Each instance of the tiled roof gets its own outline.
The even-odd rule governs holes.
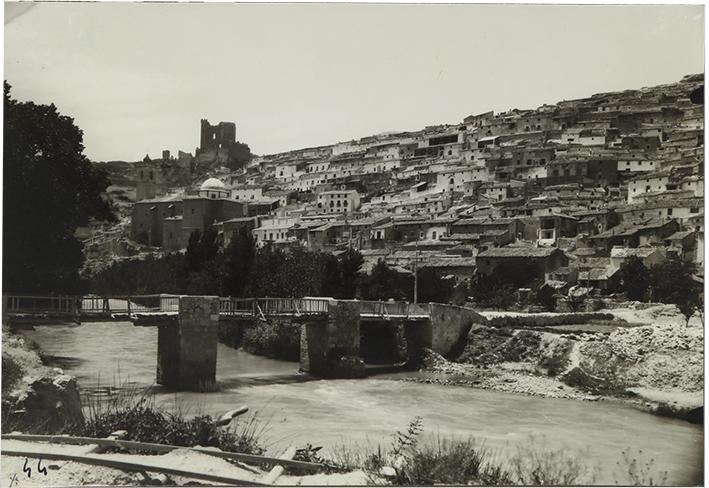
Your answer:
[[[505,246],[507,247],[493,248],[479,254],[479,257],[498,257],[502,258],[509,257],[524,257],[541,258],[550,256],[555,252],[562,252],[558,248],[552,247],[515,247]]]

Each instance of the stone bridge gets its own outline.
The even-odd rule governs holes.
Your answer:
[[[405,339],[409,361],[414,364],[425,347],[445,356],[464,341],[472,325],[487,323],[485,318],[470,308],[435,303],[413,304],[404,302],[345,300],[319,297],[238,299],[210,296],[151,295],[138,297],[36,297],[3,296],[3,319],[7,322],[46,323],[63,318],[75,321],[130,320],[137,326],[158,326],[157,383],[177,389],[205,389],[216,382],[217,347],[220,328],[238,327],[239,322],[257,326],[259,322],[283,318],[301,323],[300,369],[314,376],[336,378],[365,377],[364,363],[361,356],[362,327],[392,327]]]

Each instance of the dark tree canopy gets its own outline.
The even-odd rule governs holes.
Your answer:
[[[646,299],[650,285],[651,276],[650,271],[644,264],[640,258],[633,256],[623,263],[620,267],[618,272],[622,289],[624,290],[628,299],[642,301]]]
[[[73,236],[77,227],[88,223],[91,216],[100,220],[115,220],[110,204],[104,197],[104,192],[110,183],[105,171],[96,168],[83,153],[83,133],[74,123],[72,118],[60,114],[54,105],[38,105],[31,102],[19,102],[11,98],[9,84],[4,83],[4,191],[3,284],[5,290],[16,292],[78,292],[83,286],[78,272],[83,263],[82,244]]]
[[[242,168],[253,159],[253,155],[251,152],[250,148],[247,144],[237,141],[230,145],[228,149],[228,161],[227,166],[231,169],[237,169]]]

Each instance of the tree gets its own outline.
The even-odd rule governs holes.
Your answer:
[[[351,299],[356,297],[358,287],[363,277],[360,270],[364,262],[364,259],[359,251],[349,247],[339,258],[339,262],[341,271],[341,277],[340,296],[337,298],[344,298]]]
[[[543,307],[546,311],[550,312],[554,312],[556,309],[556,291],[550,286],[542,284],[536,288],[534,298],[536,303]]]
[[[193,231],[190,236],[179,278],[181,292],[188,294],[221,294],[221,282],[222,258],[217,230],[214,226],[209,226],[203,234],[198,230]]]
[[[10,84],[4,83],[4,160],[3,271],[3,283],[5,290],[17,292],[59,292],[70,293],[82,291],[85,286],[78,274],[84,258],[81,242],[73,235],[77,227],[88,224],[89,218],[115,221],[111,206],[105,196],[105,190],[110,185],[106,172],[92,165],[83,152],[83,133],[73,122],[72,118],[60,114],[54,105],[38,105],[31,102],[18,102],[10,97]]]
[[[498,309],[506,308],[510,306],[514,303],[514,294],[516,287],[505,281],[495,274],[487,275],[475,273],[470,281],[470,294],[475,301],[477,303],[484,307],[490,307]]]
[[[650,270],[644,264],[640,258],[633,256],[623,263],[618,270],[621,287],[630,301],[631,300],[645,301],[650,287]]]
[[[692,315],[703,307],[703,289],[693,276],[696,270],[693,264],[676,257],[673,257],[662,263],[650,268],[650,285],[652,301],[676,305],[685,318],[687,325]]]
[[[411,300],[413,295],[413,277],[399,272],[387,266],[381,258],[373,268],[370,276],[363,280],[361,293],[364,299],[369,300],[386,300],[390,299],[401,300]]]
[[[249,230],[245,228],[241,228],[237,234],[231,239],[225,251],[224,282],[222,287],[225,293],[234,297],[244,297],[251,271],[253,267],[256,254],[255,240]]]
[[[453,295],[453,288],[454,284],[451,280],[441,278],[432,268],[423,268],[418,271],[418,302],[425,302],[448,303]]]
[[[236,141],[228,147],[228,158],[227,167],[233,170],[243,168],[253,157],[250,148],[247,144]]]

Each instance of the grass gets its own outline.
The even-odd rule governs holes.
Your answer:
[[[637,454],[633,455],[628,451],[622,451],[622,460],[616,463],[624,480],[620,481],[616,480],[616,484],[628,484],[636,486],[663,486],[667,485],[668,471],[658,471],[654,465],[656,460],[652,459],[646,460],[642,450],[638,450]]]
[[[320,448],[308,444],[307,449],[299,450],[300,459],[327,464],[331,470],[350,471],[360,469],[368,474],[368,484],[406,486],[423,485],[546,486],[592,485],[596,483],[600,472],[600,467],[589,462],[590,454],[588,450],[550,449],[544,437],[530,436],[526,441],[516,446],[512,453],[504,456],[472,438],[460,439],[438,436],[424,438],[422,420],[417,417],[412,420],[406,430],[397,432],[390,446],[336,446],[328,457],[321,457]],[[655,459],[646,459],[642,451],[632,455],[627,451],[623,451],[615,472],[615,484],[630,486],[655,486],[667,484],[668,472],[658,469]]]
[[[237,419],[225,427],[218,426],[215,419],[208,415],[198,415],[188,418],[188,413],[177,409],[169,410],[155,404],[155,393],[150,389],[129,387],[119,389],[117,394],[106,398],[89,397],[84,424],[75,426],[70,429],[70,434],[91,437],[105,437],[118,430],[124,430],[128,433],[124,439],[142,442],[168,444],[188,447],[199,445],[204,447],[211,446],[226,451],[233,451],[251,454],[263,454],[265,450],[259,441],[266,427],[254,414],[244,420]]]

